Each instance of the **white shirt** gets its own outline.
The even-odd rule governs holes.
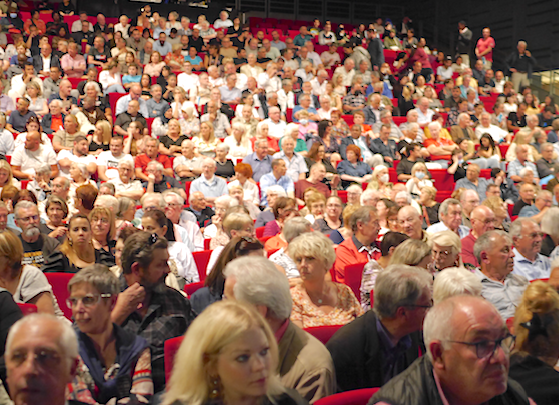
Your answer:
[[[19,166],[23,172],[30,174],[35,174],[35,169],[46,162],[50,166],[55,165],[57,162],[55,153],[51,148],[47,148],[42,145],[35,151],[26,150],[24,145],[23,145],[16,148],[12,156],[11,163],[12,166]]]
[[[72,150],[62,150],[58,153],[57,160],[58,162],[62,160],[68,158],[71,162],[82,163],[86,165],[90,163],[96,163],[96,159],[93,155],[77,156],[73,154]],[[68,179],[72,179],[69,172],[69,169],[63,170],[59,164],[60,174]]]
[[[216,20],[215,21],[213,25],[214,29],[222,28],[226,28],[230,27],[234,25],[232,21],[230,19],[222,20],[220,18]]]
[[[177,77],[177,86],[182,87],[187,93],[189,92],[191,88],[193,88],[198,85],[199,81],[198,75],[191,73],[192,74],[180,73]]]
[[[295,96],[292,90],[290,92],[286,94],[284,89],[282,87],[277,93],[278,99],[278,103],[280,107],[282,112],[285,112],[287,108],[293,109],[295,105]]]
[[[434,111],[430,109],[427,109],[427,112],[424,114],[419,108],[415,108],[415,110],[418,114],[418,118],[417,123],[420,124],[427,124],[431,122],[434,114]]]
[[[269,118],[264,120],[268,125],[268,130],[269,136],[279,139],[283,137],[287,124],[286,122],[281,120],[277,123],[275,123]]]
[[[14,143],[14,148],[17,148],[21,146],[24,146],[27,134],[27,132],[22,132],[15,138]],[[51,140],[50,139],[47,134],[43,132],[41,135],[42,146],[46,148],[48,148],[53,149]]]
[[[108,70],[104,70],[100,72],[99,77],[99,84],[100,82],[104,90],[105,90],[109,87],[116,84],[122,85],[121,76],[119,73],[116,73],[114,77],[110,75],[109,71]]]
[[[108,183],[112,183],[115,187],[115,191],[118,195],[119,192],[125,191],[128,191],[143,190],[142,183],[138,180],[132,180],[127,183],[123,183],[119,176],[108,181]]]
[[[484,133],[488,133],[493,139],[495,143],[501,142],[508,134],[508,132],[502,129],[495,125],[490,124],[489,127],[484,127],[483,128],[481,124],[476,127],[475,131],[475,135],[479,140]]]
[[[179,276],[183,277],[188,283],[199,282],[199,276],[197,268],[191,252],[183,242],[169,242],[168,249],[169,256],[169,261],[173,261],[175,263]]]
[[[129,154],[122,153],[119,157],[115,157],[111,151],[104,151],[99,154],[96,160],[97,166],[104,166],[106,169],[105,175],[110,179],[119,178],[118,167],[119,162],[123,159],[128,159],[133,161],[133,157]]]
[[[264,73],[259,74],[257,79],[258,87],[264,89],[267,94],[271,92],[275,92],[279,91],[282,87],[281,80],[276,76],[270,78],[266,72],[262,72]]]
[[[27,84],[23,82],[23,74],[15,75],[11,80],[11,88],[9,94],[14,96],[21,97],[25,94]],[[36,83],[40,86],[41,94],[43,91],[43,84],[41,79],[35,77],[31,80]]]
[[[310,81],[312,88],[312,94],[317,96],[321,96],[326,93],[326,86],[328,82],[328,80],[324,80],[322,84],[319,84],[317,76]]]
[[[5,129],[0,132],[0,154],[4,155],[5,156],[11,156],[13,153],[15,148],[14,143],[14,139],[13,134],[8,131],[8,130]]]
[[[119,31],[121,32],[124,39],[128,39],[129,37],[128,29],[129,29],[131,25],[129,24],[126,26],[124,26],[120,23],[116,23],[118,24],[114,25],[114,30],[115,32]]]

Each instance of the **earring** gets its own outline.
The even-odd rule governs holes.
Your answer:
[[[68,242],[70,246],[73,246],[73,242],[72,239],[68,239]]]
[[[218,398],[220,395],[220,384],[219,377],[215,377],[214,379],[213,377],[212,386],[213,384],[212,390],[210,394],[210,399],[213,399],[211,400]]]

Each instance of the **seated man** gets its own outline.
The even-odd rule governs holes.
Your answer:
[[[109,141],[109,151],[104,151],[99,154],[97,158],[97,163],[99,180],[104,181],[108,181],[111,179],[118,178],[119,175],[118,170],[118,163],[124,159],[133,160],[132,155],[124,153],[124,142],[123,137],[114,135]]]
[[[377,276],[374,291],[374,308],[338,330],[327,344],[335,365],[338,392],[383,386],[413,363],[425,350],[421,341],[421,330],[426,313],[432,306],[432,277],[425,271],[415,267],[398,265],[389,267]],[[407,289],[401,288],[403,282]]]
[[[127,157],[118,161],[117,168],[118,176],[108,181],[107,184],[113,184],[115,189],[115,197],[128,197],[138,202],[144,194],[144,189],[140,181],[135,179],[134,172],[134,161],[132,157]]]
[[[247,302],[257,307],[263,315],[278,338],[279,354],[279,365],[278,369],[282,385],[288,388],[295,389],[307,401],[313,402],[335,392],[335,373],[332,358],[322,343],[308,333],[302,330],[290,321],[290,316],[292,308],[292,301],[287,278],[278,271],[272,262],[262,257],[242,257],[231,262],[225,267],[224,274],[226,278],[224,294],[227,299],[233,299]],[[262,293],[256,294],[256,289]]]
[[[269,173],[272,169],[272,157],[268,153],[268,141],[265,139],[257,139],[254,144],[254,152],[244,157],[242,162],[250,165],[252,169],[253,176],[252,177],[256,182],[260,182],[261,177],[265,174]]]
[[[463,295],[443,300],[430,310],[424,320],[424,342],[427,353],[406,370],[382,387],[370,400],[369,404],[405,404],[410,405],[427,404],[520,404],[527,405],[531,402],[522,388],[517,382],[508,378],[509,355],[514,343],[514,338],[493,306],[482,298]],[[492,379],[485,376],[487,368],[479,365],[483,362],[490,362],[492,367]],[[484,336],[486,344],[476,345],[480,340],[480,336]]]
[[[30,117],[36,117],[35,113],[29,110],[30,101],[24,97],[20,97],[17,101],[16,106],[16,110],[12,112],[7,121],[5,129],[9,131],[14,134],[18,134],[25,131],[27,122]]]
[[[525,277],[531,281],[537,279],[546,278],[550,278],[551,266],[550,259],[540,253],[543,238],[540,227],[536,222],[529,218],[517,218],[511,225],[509,233],[512,238],[514,247],[514,265],[513,274]]]
[[[479,177],[480,171],[480,167],[476,164],[468,164],[466,171],[466,177],[460,179],[456,182],[455,186],[455,190],[462,188],[471,190],[476,191],[481,201],[485,200],[486,196],[486,189],[489,183],[487,179]]]
[[[402,233],[413,239],[421,240],[425,242],[429,242],[429,237],[427,233],[422,229],[422,224],[423,220],[417,209],[410,205],[408,205],[401,208],[398,212],[398,222]]]
[[[147,165],[150,161],[156,161],[160,163],[164,166],[164,173],[168,176],[173,176],[173,171],[170,159],[167,155],[161,154],[158,152],[159,140],[154,138],[148,138],[145,143],[145,154],[138,155],[135,159],[135,171],[136,177],[142,181],[149,181],[146,171]]]
[[[495,214],[490,208],[484,205],[480,205],[473,209],[470,215],[470,220],[472,227],[469,234],[465,237],[461,239],[461,250],[462,260],[465,265],[469,265],[473,267],[479,267],[479,264],[474,254],[474,244],[479,237],[490,230],[494,230],[495,222]]]
[[[128,135],[127,129],[131,122],[135,122],[137,121],[142,124],[143,128],[147,128],[147,122],[145,118],[140,114],[140,103],[136,100],[131,100],[128,104],[127,110],[117,115],[115,120],[114,127],[114,132],[119,135],[123,137],[127,137]]]
[[[380,229],[378,217],[374,208],[366,206],[360,208],[351,215],[350,220],[350,227],[353,232],[353,236],[344,240],[338,247],[336,253],[336,260],[334,264],[335,281],[341,283],[345,282],[345,269],[348,265],[360,263],[366,263],[372,259],[377,259],[380,255],[380,250],[376,244],[378,233]]]
[[[203,157],[194,155],[195,145],[189,138],[181,142],[181,155],[174,158],[173,163],[173,168],[178,179],[182,181],[191,181],[200,176],[202,172],[201,165],[202,165]]]
[[[393,167],[394,160],[399,160],[400,156],[397,150],[397,146],[395,141],[389,138],[390,136],[391,128],[389,124],[382,124],[378,138],[372,140],[370,144],[370,148],[373,153],[381,155],[383,160],[383,164],[389,167]]]
[[[481,281],[483,286],[481,295],[488,301],[494,305],[503,319],[505,320],[514,316],[516,309],[525,290],[529,283],[527,279],[521,275],[513,274],[515,254],[513,250],[512,239],[505,231],[494,230],[485,233],[478,238],[474,245],[474,254],[480,266],[475,272]]]
[[[529,218],[536,223],[539,224],[541,223],[543,217],[547,211],[553,204],[553,195],[550,191],[546,190],[540,190],[536,196],[535,202],[531,205],[527,205],[522,208],[518,214],[519,217],[525,217]]]
[[[518,216],[521,210],[526,206],[530,206],[534,203],[535,197],[535,185],[530,183],[521,183],[518,187],[518,193],[519,198],[514,204],[513,209],[511,215],[514,216]]]
[[[295,196],[299,199],[304,200],[304,194],[305,190],[311,187],[315,188],[327,198],[331,196],[331,191],[330,187],[322,182],[326,176],[326,171],[325,166],[321,163],[316,163],[311,166],[310,171],[309,178],[300,180],[295,183]],[[338,181],[339,183],[339,176]]]
[[[155,393],[161,391],[165,385],[164,350],[164,342],[168,339],[183,335],[192,320],[192,315],[189,301],[181,295],[178,291],[166,286],[164,280],[169,270],[168,263],[169,255],[167,251],[168,243],[166,239],[157,237],[145,232],[138,232],[127,239],[123,249],[121,259],[123,272],[121,276],[122,292],[119,296],[111,317],[114,323],[121,325],[124,329],[137,334],[147,340],[151,347],[152,375]]]
[[[263,175],[260,180],[261,198],[261,205],[266,206],[270,206],[267,197],[267,189],[272,186],[279,186],[283,188],[289,197],[294,198],[294,184],[292,179],[286,175],[287,170],[285,161],[281,159],[274,159],[271,164],[272,172]]]
[[[202,165],[202,175],[191,183],[190,193],[198,191],[202,192],[206,200],[213,203],[215,199],[223,195],[228,195],[228,190],[226,181],[222,178],[215,176],[216,168],[216,161],[210,158],[204,158]]]
[[[283,149],[272,156],[275,159],[282,159],[286,164],[287,171],[286,172],[287,176],[290,177],[293,182],[300,180],[305,179],[308,168],[303,157],[294,151],[295,147],[295,142],[292,137],[287,136],[282,139],[281,145]]]
[[[145,118],[149,117],[149,112],[145,99],[141,98],[142,92],[142,88],[139,83],[135,83],[131,85],[128,94],[118,99],[115,109],[115,115],[117,116],[123,112],[127,111],[128,105],[131,100],[136,100],[139,104],[139,113]]]
[[[462,207],[459,201],[452,198],[448,198],[442,202],[439,208],[439,218],[440,222],[434,224],[427,228],[426,232],[432,234],[446,230],[450,230],[456,233],[461,239],[467,236],[469,232],[469,228],[462,225]]]
[[[65,114],[69,114],[73,108],[77,107],[77,102],[76,98],[71,95],[72,85],[70,81],[64,78],[59,85],[59,92],[51,94],[48,100],[48,104],[54,100],[58,100],[62,101],[62,112]]]
[[[167,190],[174,188],[181,188],[181,184],[173,177],[171,177],[164,175],[164,168],[162,164],[156,161],[151,161],[147,164],[146,171],[148,177],[148,181],[144,181],[142,185],[146,192],[153,193],[153,192],[160,193]]]
[[[476,139],[480,139],[483,134],[488,133],[492,138],[496,144],[501,143],[510,143],[512,139],[512,135],[498,126],[491,124],[491,115],[487,112],[482,112],[480,121],[476,127],[475,131],[475,135]]]
[[[431,136],[432,137],[424,141],[424,145],[431,156],[431,163],[437,163],[441,168],[445,169],[448,168],[448,163],[451,159],[451,152],[458,147],[455,143],[450,140],[440,137],[441,125],[437,120],[428,124],[428,128]]]
[[[85,164],[90,175],[93,175],[97,170],[96,160],[94,156],[88,154],[88,150],[89,144],[86,137],[82,135],[77,135],[74,140],[73,150],[65,150],[60,151],[57,157],[59,168],[60,166],[60,175],[70,178],[70,167],[73,162]]]
[[[203,193],[199,191],[195,192],[189,192],[189,205],[186,209],[194,214],[201,230],[212,223],[212,218],[215,213],[213,209],[207,205],[205,198]]]
[[[521,144],[516,146],[516,160],[509,163],[507,169],[508,177],[516,183],[523,181],[520,175],[520,171],[525,168],[530,168],[536,177],[538,172],[536,167],[533,162],[528,161],[529,145]],[[539,182],[539,178],[534,179]]]
[[[35,177],[35,170],[42,164],[47,163],[51,168],[51,178],[55,178],[59,172],[55,153],[52,149],[42,145],[41,136],[39,132],[35,131],[29,131],[26,136],[25,144],[17,147],[14,151],[11,162],[13,176],[21,180],[33,180]]]

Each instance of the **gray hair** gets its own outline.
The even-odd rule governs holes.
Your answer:
[[[551,236],[555,239],[559,236],[559,207],[550,207],[547,211],[543,216],[541,223],[541,230],[542,232]]]
[[[236,122],[232,124],[231,127],[233,130],[238,130],[242,132],[244,134],[246,131],[246,126],[243,124],[239,122]],[[251,108],[251,107],[247,105],[247,107]]]
[[[90,175],[86,164],[81,162],[73,162],[70,164],[74,165],[81,171],[84,178],[89,179],[90,177]]]
[[[375,197],[379,197],[380,200],[380,197],[376,190],[367,189],[363,191],[360,197],[360,204],[364,206],[365,205],[366,205],[367,200],[373,199]]]
[[[37,205],[34,203],[30,201],[25,200],[21,200],[15,205],[14,209],[14,213],[16,218],[19,219],[19,214],[18,214],[20,209],[27,209],[34,208],[38,209]]]
[[[216,150],[219,149],[225,150],[226,153],[228,153],[230,149],[230,148],[227,144],[223,143],[221,143],[216,146]],[[243,123],[242,125],[241,123],[240,125],[244,127]]]
[[[146,169],[152,167],[159,172],[163,172],[164,171],[164,167],[160,162],[154,161],[150,161],[147,165]]]
[[[406,191],[401,191],[396,194],[394,199],[396,200],[400,198],[403,198],[408,202],[406,203],[411,204],[412,200],[411,194]]]
[[[426,290],[430,290],[432,283],[432,277],[429,273],[422,269],[405,265],[390,265],[382,272],[377,276],[374,288],[374,300],[373,309],[376,315],[381,319],[394,317],[399,307],[406,306],[415,305],[417,301]]]
[[[51,321],[55,323],[60,327],[61,333],[57,343],[62,350],[63,350],[66,357],[67,366],[70,368],[72,364],[78,357],[78,345],[77,336],[71,324],[65,319],[63,320],[53,315],[45,313],[33,313],[22,318],[12,325],[9,331],[6,342],[5,353],[6,357],[10,356],[14,337],[21,328],[29,325],[31,330],[38,327],[39,321]]]
[[[62,101],[58,99],[56,99],[52,100],[49,104],[49,107],[53,106],[57,106],[62,108],[63,106],[63,105]]]
[[[529,222],[533,222],[531,223],[537,224],[534,220],[528,217],[520,217],[513,221],[510,227],[509,232],[510,238],[511,236],[514,240],[515,236],[517,238],[521,236],[524,223]]]
[[[124,158],[119,160],[117,168],[118,167],[119,169],[125,166],[127,166],[133,170],[135,166],[135,164],[133,158],[126,157]]]
[[[51,171],[52,173],[50,165],[47,164],[49,163],[42,163],[35,169],[35,173],[39,175],[40,174],[48,174],[50,177]]]
[[[266,146],[268,145],[268,141],[265,139],[260,139],[255,141],[255,148],[259,146],[261,144],[265,144]]]
[[[480,279],[471,272],[462,267],[452,267],[438,273],[437,274],[433,286],[433,300],[436,305],[443,300],[452,296],[467,294],[477,296],[481,296],[482,286]]]
[[[84,91],[87,91],[88,89],[89,88],[94,87],[94,88],[98,94],[98,95],[102,94],[99,85],[95,82],[87,82],[84,86]]]
[[[272,185],[266,189],[266,194],[268,195],[271,193],[276,195],[279,197],[287,197],[287,194],[285,190],[282,186],[276,185]]]
[[[355,184],[351,184],[346,190],[346,191],[350,192],[355,192],[359,193],[359,195],[363,194],[364,190],[363,192],[362,186]]]
[[[533,170],[529,167],[523,167],[519,172],[519,176],[522,177],[526,176],[530,173],[535,174]],[[523,144],[522,146],[524,146]]]
[[[225,278],[234,277],[236,281],[233,290],[236,299],[248,302],[254,305],[264,305],[270,312],[270,316],[280,320],[284,320],[289,319],[292,308],[292,301],[289,283],[286,277],[278,271],[272,262],[262,257],[250,256],[244,256],[236,259],[228,263],[223,272]]]
[[[311,231],[311,225],[309,221],[302,217],[295,217],[287,220],[283,227],[283,235],[288,244],[294,239],[300,235]]]
[[[288,244],[289,257],[295,262],[297,257],[312,257],[321,260],[324,265],[325,275],[332,266],[337,257],[331,240],[320,232],[311,232],[307,234],[300,235]]]
[[[118,279],[109,269],[107,266],[100,264],[95,264],[85,268],[80,271],[69,281],[67,289],[70,293],[73,286],[84,283],[89,284],[95,288],[100,294],[110,294],[113,296],[117,296],[120,292]]]
[[[239,204],[238,200],[234,198],[229,195],[225,195],[218,197],[215,201],[215,205],[223,203],[223,204],[228,206],[228,208],[234,207],[238,205],[240,205]]]
[[[474,255],[481,266],[481,253],[485,251],[486,252],[492,247],[494,243],[494,239],[498,236],[502,236],[506,239],[508,243],[512,244],[512,237],[504,231],[496,230],[492,230],[481,235],[476,241],[474,245]],[[514,220],[513,224],[516,222]],[[512,231],[512,224],[511,229]]]
[[[434,131],[435,129],[440,130],[442,129],[441,124],[437,121],[433,121],[428,124],[428,128],[430,132]]]
[[[184,205],[185,201],[185,199],[179,194],[175,190],[171,189],[172,190],[165,190],[162,194],[164,198],[164,199],[169,196],[170,197],[175,198],[178,202],[179,204]]]
[[[448,210],[450,205],[459,205],[461,208],[461,202],[456,199],[452,198],[448,198],[442,202],[439,208],[438,217],[441,222],[442,222],[442,216],[440,215],[446,215],[448,214]]]
[[[362,206],[353,213],[350,218],[350,227],[354,233],[357,231],[357,227],[358,223],[367,224],[371,221],[371,214],[376,214],[376,208],[369,206]]]
[[[143,206],[146,200],[150,198],[154,198],[158,200],[158,205],[162,210],[165,206],[165,202],[163,197],[162,194],[158,193],[146,193],[141,197],[140,202]]]
[[[423,242],[422,240],[412,239],[407,239],[395,248],[389,263],[391,265],[403,265],[416,266],[426,257],[432,253],[432,247],[430,243]]]
[[[129,210],[131,206],[136,204],[135,201],[130,198],[126,197],[119,197],[118,200],[118,208],[116,212],[116,218],[122,218],[125,212]]]
[[[119,206],[119,202],[117,198],[113,196],[109,195],[100,195],[96,198],[95,203],[95,207],[101,207],[109,209],[113,214],[118,212]]]

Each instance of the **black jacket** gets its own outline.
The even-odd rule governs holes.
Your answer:
[[[337,387],[340,392],[358,389],[378,387],[382,386],[384,382],[383,369],[383,353],[380,340],[378,335],[376,322],[377,318],[375,313],[371,310],[338,330],[326,345],[332,356],[336,372]],[[410,334],[412,345],[398,361],[396,365],[396,372],[402,372],[425,351],[419,331]]]
[[[381,401],[393,405],[444,405],[442,401],[435,382],[431,363],[426,355],[417,360],[406,370],[383,386],[369,401],[368,405],[373,405]],[[492,398],[485,404],[492,405],[529,405],[528,397],[522,388],[516,381],[509,379],[505,393]]]
[[[33,65],[36,73],[39,73],[43,68],[43,64],[42,55],[41,54],[33,56]],[[51,59],[50,66],[52,67],[56,67],[61,68],[59,58],[55,54],[51,54]]]
[[[52,134],[57,131],[51,129],[52,121],[52,115],[50,112],[43,116],[41,123],[43,130],[46,134]],[[65,116],[65,114],[61,113],[62,118],[62,122],[64,122]]]
[[[539,405],[552,405],[559,404],[559,373],[550,366],[533,356],[523,353],[514,353],[510,358],[510,363],[509,376],[513,378],[525,389],[528,396],[534,400]]]

